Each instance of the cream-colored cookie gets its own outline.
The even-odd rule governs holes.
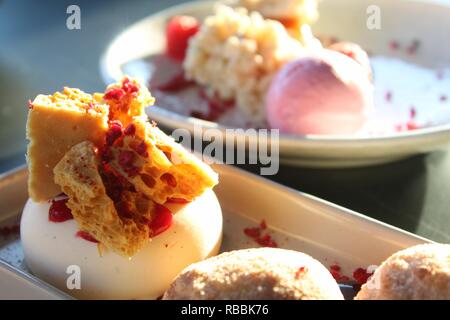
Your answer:
[[[412,247],[398,252],[393,255],[383,262],[366,284],[361,289],[355,299],[360,300],[400,300],[450,299],[450,245],[446,244],[425,244]]]
[[[305,254],[290,250],[270,248],[257,248],[228,252],[192,265],[185,269],[174,281],[163,297],[166,300],[190,299],[197,300],[237,299],[241,300],[288,299],[320,299],[341,300],[343,297],[338,285],[329,272],[320,262]]]

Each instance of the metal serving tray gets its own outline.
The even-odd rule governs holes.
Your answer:
[[[312,196],[296,191],[234,167],[223,165],[215,165],[214,169],[220,174],[220,183],[215,189],[223,210],[224,220],[224,236],[222,251],[259,246],[243,232],[245,228],[258,226],[263,219],[267,224],[270,236],[277,242],[279,247],[301,251],[311,255],[327,266],[338,264],[341,268],[341,274],[350,276],[356,268],[377,265],[393,253],[407,247],[430,241]],[[70,295],[62,292],[32,275],[25,265],[19,234],[12,232],[7,236],[0,234],[0,299],[71,299]],[[23,166],[0,176],[0,228],[18,225],[23,207],[27,199],[27,168]]]

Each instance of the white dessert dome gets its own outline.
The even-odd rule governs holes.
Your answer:
[[[50,206],[49,202],[38,203],[28,200],[23,212],[21,223],[21,237],[24,250],[26,263],[32,273],[41,279],[77,298],[84,299],[156,299],[162,295],[179,272],[189,265],[217,254],[220,247],[222,236],[222,215],[219,202],[211,189],[189,204],[183,205],[167,205],[175,213],[172,226],[164,232],[150,240],[146,246],[130,259],[121,256],[101,246],[76,236],[78,229],[76,221],[72,220],[59,223],[49,221],[48,214]],[[76,271],[80,272],[80,289],[74,288],[73,276]],[[68,288],[67,281],[72,282],[72,290]]]

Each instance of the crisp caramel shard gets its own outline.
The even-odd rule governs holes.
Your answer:
[[[124,78],[121,82],[108,86],[104,96],[104,101],[110,105],[110,120],[119,121],[126,128],[131,124],[134,128],[134,133],[120,139],[110,148],[112,155],[111,165],[139,191],[160,204],[163,204],[171,198],[183,199],[189,201],[200,195],[207,189],[214,187],[218,182],[218,176],[212,169],[155,126],[149,123],[144,111],[145,107],[154,103],[154,100],[145,86],[134,80]]]
[[[95,151],[93,142],[85,141],[71,148],[54,168],[55,181],[69,197],[67,204],[71,211],[81,230],[86,231],[107,247],[124,256],[131,257],[149,240],[149,231],[148,222],[151,218],[151,213],[154,208],[152,200],[142,201],[140,194],[129,192],[123,195],[127,198],[127,202],[133,205],[131,212],[137,213],[127,217],[120,217],[113,201],[108,195],[99,170],[100,161]],[[140,206],[141,202],[147,206],[143,210]]]
[[[52,96],[38,96],[33,103],[28,120],[28,136],[30,140],[28,155],[30,169],[29,188],[32,199],[36,201],[47,200],[63,191],[69,198],[67,204],[80,228],[93,236],[108,248],[123,256],[131,257],[148,242],[152,234],[151,223],[164,207],[160,205],[173,198],[190,201],[218,183],[217,173],[149,122],[144,110],[146,106],[153,104],[154,100],[144,85],[132,79],[125,78],[119,82],[108,87],[104,94],[88,95],[76,89],[67,89]]]
[[[30,107],[27,124],[27,137],[29,141],[27,155],[29,171],[28,189],[30,197],[36,202],[48,200],[60,193],[62,189],[53,182],[53,168],[70,148],[76,144],[86,140],[96,143],[103,143],[104,135],[108,127],[107,123],[108,115],[108,106],[91,96],[77,89],[65,88],[62,92],[58,92],[53,95],[40,95],[35,98]]]
[[[218,175],[207,165],[157,128],[141,117],[137,117],[132,121],[135,128],[135,135],[124,136],[122,141],[112,146],[112,159],[109,163],[130,182],[136,189],[161,205],[171,199],[183,199],[187,201],[191,201],[208,189],[214,187],[218,182]],[[131,160],[127,163],[124,159],[125,155]]]
[[[131,123],[133,118],[137,116],[145,116],[145,107],[153,105],[155,100],[147,89],[144,84],[135,79],[131,79],[125,76],[122,80],[107,87],[103,96],[104,102],[109,105],[109,117],[111,121],[119,121],[124,127]]]

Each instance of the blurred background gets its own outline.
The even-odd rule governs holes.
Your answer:
[[[164,8],[186,1],[178,0],[131,0],[65,1],[43,0],[39,1],[11,0],[0,0],[0,173],[14,168],[25,163],[25,126],[28,100],[40,93],[48,94],[67,86],[78,87],[88,92],[103,91],[104,85],[99,72],[99,59],[109,42],[121,31],[131,24]],[[450,158],[447,150],[424,156],[420,156],[392,164],[366,168],[338,170],[326,170],[282,167],[278,175],[272,179],[301,191],[307,192],[407,230],[440,242],[450,242],[450,198],[447,193],[450,188]],[[67,30],[66,25],[66,8],[72,4],[77,4],[81,9],[82,30]],[[252,166],[242,166],[247,170],[257,173],[259,168]],[[150,36],[145,41],[153,41]]]

